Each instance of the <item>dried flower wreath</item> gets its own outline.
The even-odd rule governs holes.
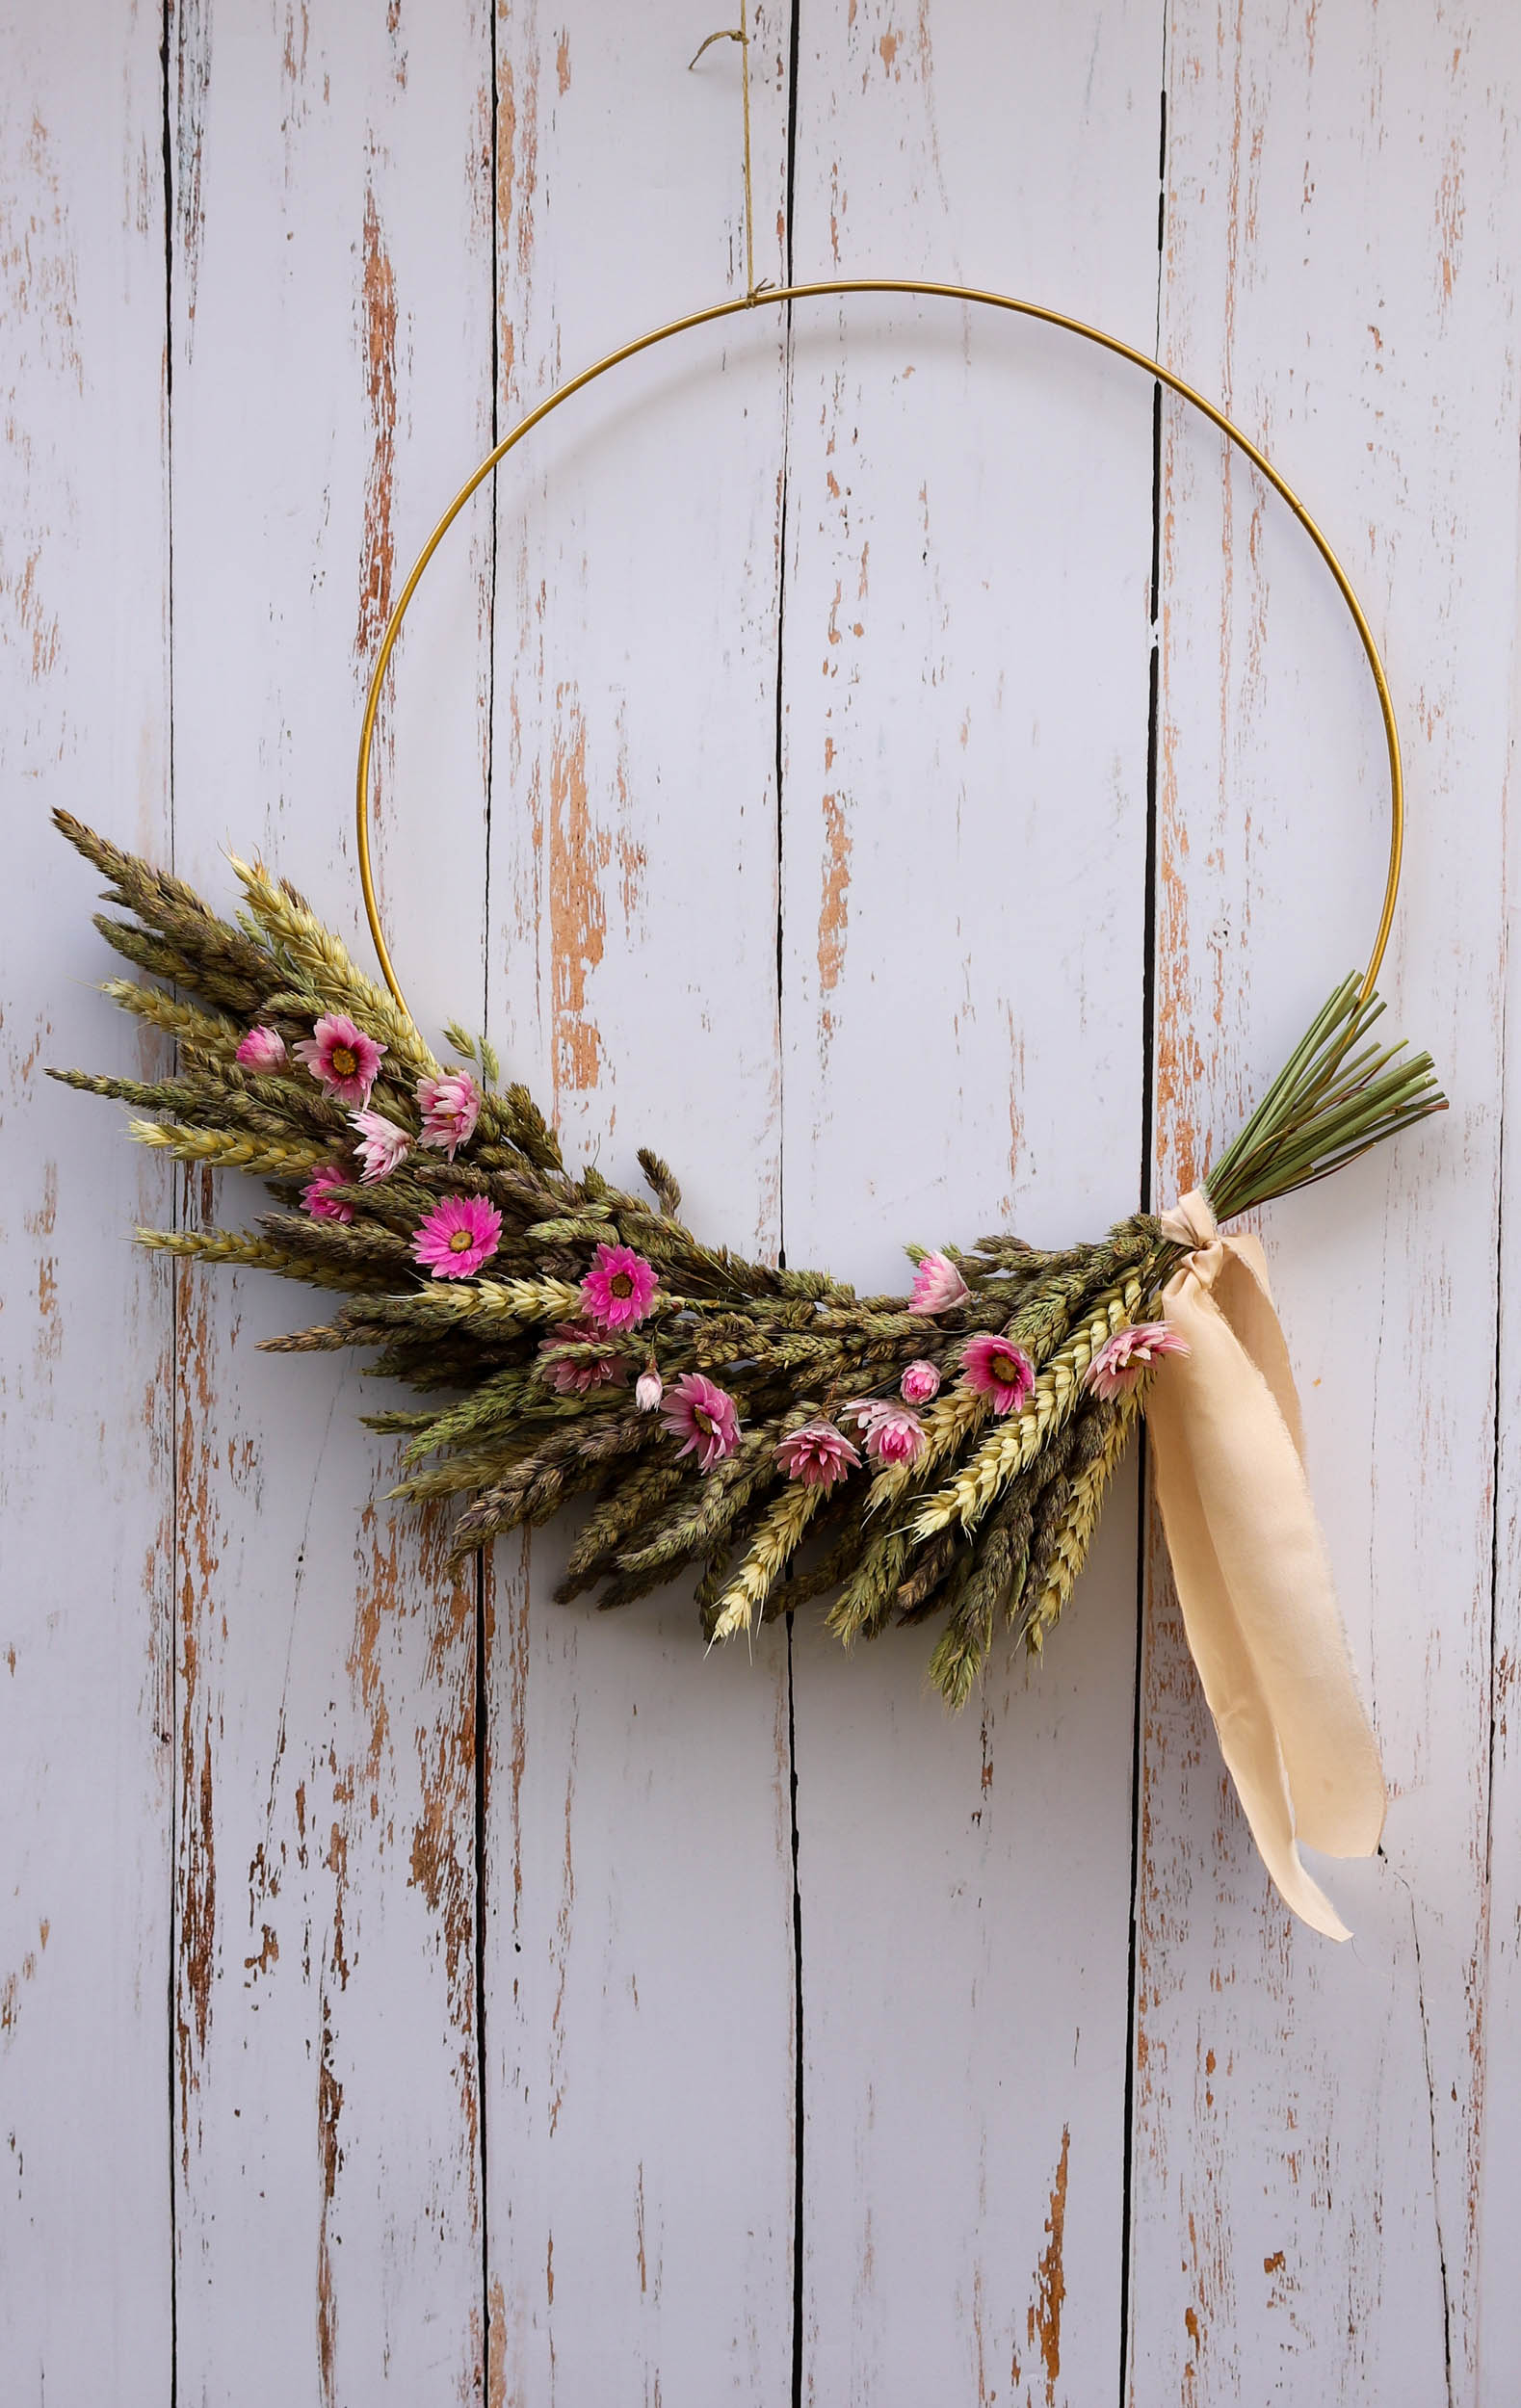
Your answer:
[[[909,1255],[916,1271],[907,1296],[864,1296],[822,1271],[773,1268],[706,1244],[681,1222],[676,1179],[653,1152],[639,1153],[651,1200],[616,1190],[590,1165],[576,1177],[525,1086],[500,1086],[491,1047],[454,1027],[448,1065],[287,882],[235,861],[249,907],[238,925],[215,916],[195,892],[58,812],[59,828],[109,879],[108,901],[133,917],[95,921],[110,945],[165,985],[110,981],[105,993],[176,1040],[177,1075],[153,1083],[60,1070],[55,1077],[139,1108],[131,1135],[186,1162],[262,1175],[277,1201],[259,1232],[141,1230],[144,1243],[175,1255],[266,1269],[345,1296],[331,1322],[266,1343],[278,1351],[376,1348],[373,1371],[459,1400],[369,1421],[408,1440],[399,1497],[465,1499],[452,1540],[456,1557],[591,1494],[559,1594],[625,1604],[696,1564],[704,1632],[725,1639],[786,1608],[833,1591],[828,1626],[847,1642],[899,1621],[940,1620],[930,1674],[952,1705],[963,1703],[1001,1627],[1036,1651],[1070,1594],[1154,1363],[1189,1342],[1158,1312],[1190,1239],[1145,1213],[1122,1220],[1101,1241],[1048,1253],[1005,1235]],[[1381,1008],[1351,976],[1338,986],[1205,1187],[1219,1221],[1304,1186],[1441,1106],[1429,1057],[1365,1040]]]

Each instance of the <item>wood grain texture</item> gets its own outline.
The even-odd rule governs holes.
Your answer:
[[[485,1957],[492,2401],[640,2399],[672,2408],[787,2396],[792,2354],[794,1977],[784,1639],[774,1628],[745,1655],[705,1658],[689,1583],[610,1617],[552,1601],[566,1540],[558,1528],[497,1551],[500,1585],[489,1656]],[[771,312],[657,353],[575,401],[510,459],[499,480],[491,842],[491,1025],[505,1060],[552,1102],[568,1156],[637,1187],[636,1146],[650,1143],[675,1166],[691,1223],[713,1240],[774,1255],[778,1233],[775,691],[783,384],[780,328]],[[707,23],[664,3],[630,19],[513,10],[498,37],[502,428],[564,376],[743,276],[737,52],[722,43],[686,73]],[[785,13],[766,8],[754,27],[758,273],[777,274],[788,75]]]
[[[319,1314],[292,1288],[206,1278],[182,1266],[176,1293],[177,1930],[174,2003],[177,2369],[182,2397],[334,2404],[378,2396],[478,2399],[482,2387],[480,2114],[475,2010],[475,1582],[443,1577],[439,1530],[385,1504],[395,1451],[358,1428],[357,1413],[385,1401],[351,1366],[314,1384],[256,1349],[259,1337]],[[431,11],[426,33],[400,14],[316,6],[285,15],[229,6],[178,20],[172,410],[175,861],[209,893],[227,895],[223,844],[264,851],[346,934],[358,921],[347,800],[359,696],[404,555],[490,431],[490,21],[464,5]],[[429,1026],[446,1006],[479,1021],[485,860],[483,708],[490,673],[482,545],[463,576],[428,596],[400,665],[427,708],[384,719],[377,857],[395,944]],[[229,1187],[220,1209],[254,1206]]]
[[[786,1240],[790,1261],[824,1260],[873,1288],[904,1286],[903,1249],[1013,1226],[1037,1243],[1099,1234],[1140,1200],[1153,397],[1147,380],[1047,329],[959,311],[854,302],[795,322],[788,483],[783,865]],[[1135,1488],[1122,1482],[1072,1614],[1036,1669],[1001,1661],[958,1721],[926,1688],[927,1635],[897,1632],[848,1661],[809,1613],[797,1630],[797,1720],[804,2028],[804,2397],[893,2408],[931,2397],[1086,2402],[1114,2393],[1119,2372],[1135,1619]],[[797,273],[920,272],[1051,301],[1149,348],[1155,321],[1161,17],[1153,8],[982,14],[860,4],[804,17],[795,239]],[[1135,196],[1107,243],[1079,231],[1103,190]]]
[[[743,283],[737,52],[690,10],[236,0],[0,11],[0,753],[10,779],[0,999],[0,2396],[20,2401],[554,2404],[1258,2403],[1509,2408],[1521,2380],[1513,2247],[1521,1976],[1515,1246],[1514,868],[1505,830],[1516,723],[1521,50],[1507,8],[1093,0],[1048,12],[856,0],[756,13],[757,274],[920,270],[1028,293],[1157,349],[1263,439],[1339,545],[1387,650],[1410,770],[1410,874],[1384,990],[1454,1098],[1448,1119],[1266,1219],[1332,1555],[1394,1794],[1381,1860],[1324,1873],[1357,1935],[1342,1951],[1288,1925],[1230,1798],[1133,1474],[1043,1664],[999,1668],[958,1722],[925,1691],[921,1634],[844,1659],[812,1613],[705,1659],[686,1584],[613,1617],[553,1603],[560,1530],[451,1582],[435,1526],[387,1504],[394,1451],[357,1429],[373,1382],[256,1349],[303,1312],[295,1291],[140,1263],[123,1231],[211,1201],[128,1152],[105,1113],[41,1084],[46,1060],[135,1066],[135,1035],[89,989],[108,966],[44,810],[62,800],[227,898],[223,845],[258,848],[357,936],[349,788],[363,678],[390,600],[443,501],[522,407],[624,335]],[[1064,1238],[1189,1184],[1373,921],[1382,851],[1379,729],[1354,637],[1302,537],[1202,429],[1126,371],[1042,329],[876,304],[744,318],[650,357],[556,417],[454,532],[417,601],[380,718],[373,841],[394,955],[420,1020],[480,1022],[554,1108],[568,1152],[631,1184],[642,1141],[670,1158],[704,1234],[897,1285],[905,1239]]]
[[[93,808],[107,795],[124,838],[161,851],[167,843],[168,677],[164,414],[164,254],[156,29],[110,4],[75,11],[73,25],[21,7],[0,13],[0,759],[3,763],[7,909],[0,961],[0,2390],[16,2401],[109,2398],[134,2408],[168,2397],[171,2371],[167,2017],[170,1939],[170,1293],[162,1275],[119,1240],[134,1220],[166,1210],[169,1183],[104,1131],[84,1129],[44,1067],[88,1058],[139,1077],[157,1053],[92,993],[104,953],[89,922],[94,884],[81,863],[67,876],[46,811]]]
[[[1406,898],[1383,984],[1399,1023],[1437,1055],[1455,1110],[1414,1140],[1268,1216],[1265,1232],[1301,1379],[1312,1460],[1358,1665],[1379,1732],[1393,1800],[1380,1861],[1329,1873],[1357,1937],[1344,1951],[1318,1947],[1272,1900],[1222,1776],[1157,1562],[1146,1630],[1140,1885],[1131,2396],[1210,2402],[1275,2396],[1409,2403],[1478,2396],[1480,2129],[1484,2053],[1497,1168],[1504,798],[1515,623],[1515,133],[1520,52],[1502,13],[1294,10],[1271,28],[1207,6],[1171,9],[1164,347],[1170,363],[1221,396],[1322,511],[1383,638],[1407,738],[1411,822]],[[1166,433],[1157,1055],[1159,1184],[1184,1188],[1318,998],[1329,963],[1357,956],[1370,932],[1384,814],[1376,709],[1336,600],[1283,513],[1169,412]]]

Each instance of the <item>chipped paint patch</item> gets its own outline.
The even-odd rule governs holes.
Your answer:
[[[556,691],[556,717],[550,755],[549,874],[552,1022],[552,1074],[557,1106],[563,1092],[585,1093],[597,1086],[602,1064],[602,1038],[588,1009],[588,980],[603,957],[608,915],[600,882],[612,857],[612,838],[593,819],[589,798],[586,722],[573,690],[562,685]]]
[[[355,658],[368,667],[391,610],[395,554],[393,519],[397,406],[396,355],[398,315],[395,275],[384,238],[374,185],[367,182],[362,228],[361,351],[370,432],[370,458],[366,474]]]
[[[852,854],[852,842],[846,809],[838,794],[826,793],[822,799],[825,843],[818,925],[817,960],[821,995],[831,993],[838,984],[844,966],[848,923]]]

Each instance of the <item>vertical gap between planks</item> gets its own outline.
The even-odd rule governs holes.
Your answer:
[[[489,1776],[489,1571],[485,1547],[475,1557],[474,1818],[475,1889],[475,2019],[481,2283],[479,2389],[484,2408],[491,2408],[492,2336],[488,2149],[489,2133],[485,1965],[487,1915],[487,1818]],[[498,484],[493,477],[487,537],[486,661],[484,833],[482,1031],[490,1031],[492,952],[490,889],[495,717],[495,641],[499,552]],[[501,233],[499,196],[499,0],[487,0],[490,132],[488,150],[490,208],[490,450],[499,440]]]
[[[793,1611],[786,1612],[787,1719],[794,1980],[794,2157],[791,2408],[803,2408],[804,2213],[804,2045],[802,1941]],[[787,554],[793,311],[789,301],[783,311],[782,378],[783,427],[778,522],[775,705],[776,877],[777,1181],[778,1263],[786,1266],[785,1215],[784,827],[783,796],[784,759],[784,622]],[[800,0],[792,0],[788,39],[788,82],[784,196],[784,279],[790,286],[794,274],[794,223],[800,69]]]
[[[1507,1160],[1506,1100],[1508,1088],[1509,1027],[1509,921],[1503,916],[1501,935],[1499,1056],[1500,1069],[1497,1138],[1495,1259],[1498,1268],[1492,1377],[1491,1538],[1489,1576],[1489,1720],[1485,1793],[1483,1873],[1486,1921],[1491,1911],[1494,1793],[1498,1721],[1500,1591],[1502,1546],[1502,1492],[1504,1439],[1503,1380],[1507,1294],[1504,1270],[1506,1260],[1504,1242]]]
[[[1144,1662],[1144,1617],[1148,1551],[1148,1462],[1143,1422],[1139,1436],[1131,1798],[1131,1864],[1123,2117],[1118,2357],[1118,2408],[1125,2408],[1131,2373],[1131,2294],[1139,1953]],[[1150,627],[1146,778],[1142,961],[1142,1090],[1140,1196],[1141,1210],[1151,1210],[1155,1108],[1156,922],[1163,469],[1163,390],[1153,384],[1151,540],[1148,602]],[[1166,236],[1167,15],[1165,7],[1161,26],[1157,242],[1158,257],[1154,355],[1161,359]]]
[[[167,2159],[169,2198],[170,2408],[178,2408],[176,2112],[176,2021],[178,1955],[177,1882],[179,1834],[178,1742],[179,1708],[178,1653],[175,1616],[179,1592],[179,1291],[188,1267],[171,1263],[168,1268],[170,1332],[170,1574],[168,1598],[168,1715],[172,1752],[169,1786],[169,1900],[166,2002]],[[165,691],[169,720],[166,764],[170,865],[175,865],[174,778],[173,515],[172,454],[174,172],[171,65],[173,54],[173,0],[163,0],[159,50],[161,73],[161,170],[164,221],[164,279],[163,463],[165,505]],[[180,1227],[182,1177],[170,1180],[170,1225]]]

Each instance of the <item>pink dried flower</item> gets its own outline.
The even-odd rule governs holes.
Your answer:
[[[459,1146],[468,1142],[475,1131],[484,1098],[470,1072],[461,1070],[434,1078],[424,1076],[417,1081],[417,1101],[422,1117],[421,1143],[444,1151],[452,1162]]]
[[[992,1400],[994,1411],[1000,1415],[1022,1410],[1036,1384],[1036,1372],[1027,1354],[1004,1335],[983,1332],[970,1340],[962,1352],[964,1384]]]
[[[923,1256],[917,1267],[908,1310],[914,1314],[931,1316],[952,1309],[966,1300],[969,1291],[957,1269],[943,1252],[931,1252]]]
[[[333,1190],[342,1190],[352,1184],[352,1174],[344,1165],[329,1162],[315,1168],[302,1191],[302,1201],[306,1212],[314,1218],[348,1224],[355,1219],[354,1204],[333,1193]]]
[[[1166,1322],[1149,1322],[1123,1328],[1105,1341],[1095,1353],[1084,1377],[1102,1401],[1134,1388],[1155,1359],[1167,1354],[1187,1355],[1192,1349],[1177,1330]]]
[[[657,1370],[651,1367],[638,1377],[635,1392],[635,1402],[639,1411],[652,1411],[660,1406],[664,1393],[663,1381]]]
[[[879,1464],[912,1464],[927,1445],[926,1431],[918,1414],[905,1404],[886,1402],[874,1410],[869,1420],[863,1421],[863,1441],[868,1457]]]
[[[411,1248],[414,1260],[436,1278],[466,1278],[474,1275],[497,1251],[502,1228],[500,1212],[484,1197],[472,1195],[444,1196],[416,1231]]]
[[[287,1060],[287,1052],[283,1039],[275,1029],[260,1025],[249,1029],[237,1047],[235,1059],[243,1066],[259,1073],[275,1072],[284,1067]]]
[[[377,1042],[345,1014],[325,1014],[317,1020],[312,1038],[299,1042],[293,1050],[314,1078],[341,1103],[361,1107],[367,1105],[386,1047]]]
[[[595,1356],[573,1360],[554,1356],[554,1348],[569,1344],[583,1345],[599,1338],[601,1333],[585,1321],[557,1325],[539,1347],[543,1378],[557,1393],[586,1395],[600,1387],[622,1384],[626,1377],[626,1365],[612,1348],[602,1347]]]
[[[660,1281],[652,1264],[626,1245],[598,1243],[590,1269],[581,1283],[585,1310],[594,1321],[609,1328],[632,1326],[646,1319]]]
[[[406,1133],[380,1113],[368,1110],[362,1110],[348,1116],[359,1136],[360,1177],[363,1184],[374,1184],[389,1176],[406,1158],[410,1151],[410,1141]]]
[[[686,1440],[678,1451],[678,1457],[695,1451],[701,1470],[705,1472],[735,1451],[739,1441],[739,1418],[734,1399],[701,1374],[690,1373],[676,1380],[661,1409],[668,1429]]]
[[[908,1365],[904,1372],[900,1384],[900,1393],[904,1400],[911,1405],[918,1405],[930,1401],[937,1395],[941,1383],[939,1372],[931,1362],[919,1358]]]
[[[861,1462],[858,1450],[832,1422],[816,1419],[783,1439],[775,1448],[775,1458],[789,1479],[827,1490]]]

